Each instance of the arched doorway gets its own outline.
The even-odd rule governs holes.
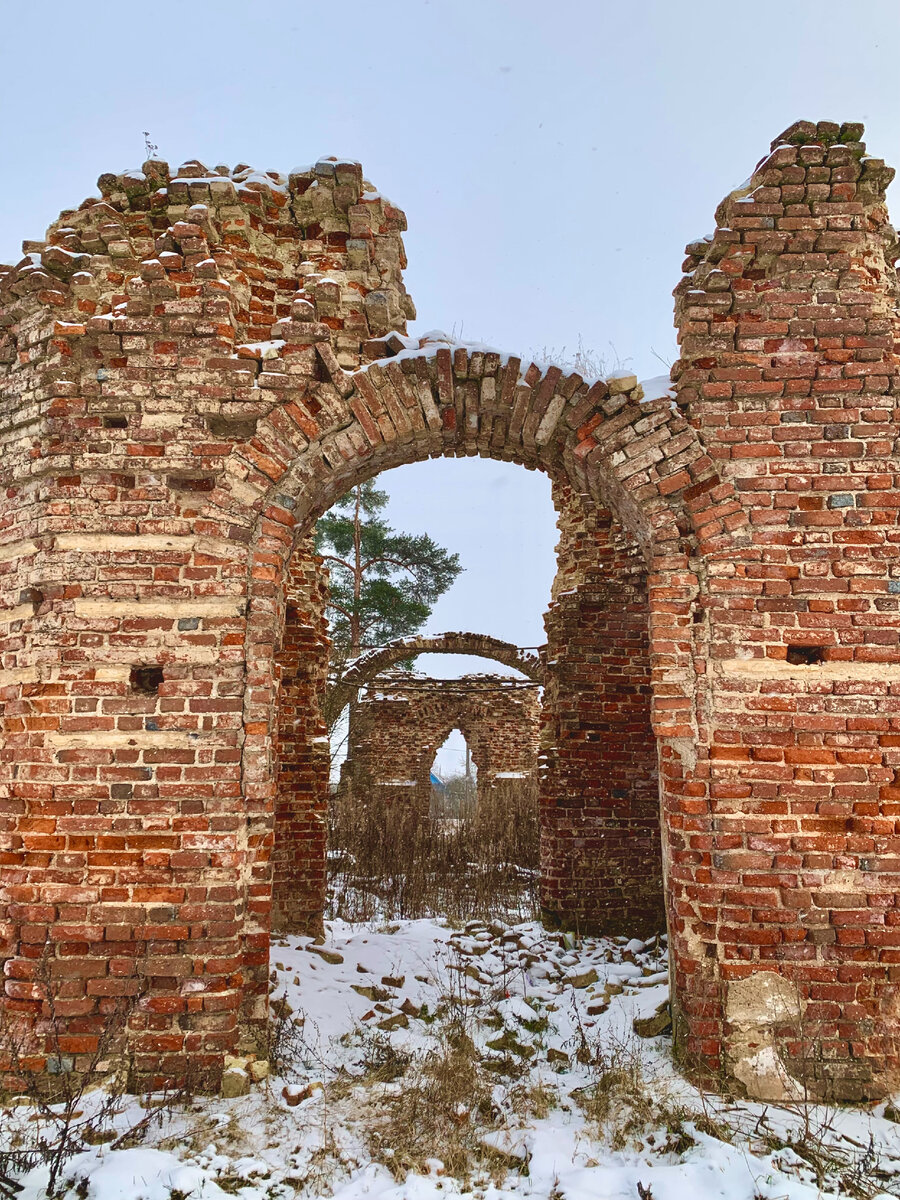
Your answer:
[[[765,1065],[788,1038],[779,1020],[798,994],[823,1054],[814,1071],[843,1098],[880,1092],[900,1059],[890,914],[897,906],[894,695],[899,667],[891,548],[895,540],[896,279],[884,195],[891,171],[865,152],[859,125],[801,122],[781,134],[746,186],[720,205],[716,235],[690,244],[675,311],[681,339],[675,402],[663,383],[644,393],[632,376],[586,381],[554,367],[435,337],[411,340],[401,331],[415,310],[402,282],[404,214],[363,183],[360,165],[330,158],[289,176],[148,163],[144,173],[100,177],[102,196],[64,214],[40,247],[2,275],[4,390],[2,716],[4,1002],[39,1018],[33,937],[46,940],[73,1007],[72,1053],[89,1053],[102,1029],[104,997],[150,982],[130,1025],[138,1077],[178,1076],[186,1057],[213,1076],[248,1025],[265,1018],[275,800],[279,646],[295,637],[298,698],[316,683],[315,571],[304,541],[315,518],[355,483],[404,462],[477,453],[548,473],[561,523],[560,584],[548,622],[547,736],[544,792],[546,909],[581,927],[613,898],[595,883],[609,847],[627,849],[621,830],[649,800],[632,751],[648,752],[631,728],[646,703],[662,796],[662,836],[677,1035],[686,1055],[764,1095],[780,1083]],[[294,744],[293,771],[314,790],[318,717],[314,707]],[[826,210],[794,216],[796,188],[819,187],[822,169],[835,173]],[[111,969],[126,943],[127,984]],[[314,844],[316,813],[302,815]]]
[[[546,470],[551,475],[561,534],[558,581],[547,625],[546,706],[542,776],[543,905],[547,918],[578,928],[651,933],[660,927],[661,901],[656,737],[651,730],[651,620],[661,634],[681,617],[668,603],[652,614],[647,591],[648,561],[668,572],[685,561],[677,498],[642,482],[651,463],[655,480],[666,480],[666,438],[674,439],[672,475],[689,479],[691,432],[666,395],[648,400],[632,378],[588,385],[551,367],[545,372],[471,348],[433,341],[351,374],[335,373],[325,392],[340,382],[353,422],[314,444],[305,441],[277,483],[279,502],[266,508],[253,544],[263,555],[261,607],[254,604],[252,569],[248,645],[268,652],[279,640],[280,606],[271,602],[292,552],[307,576],[311,569],[302,549],[315,519],[341,492],[385,467],[434,455],[478,452]],[[245,778],[272,794],[271,733],[278,692],[257,688],[244,754]],[[691,681],[689,648],[680,637],[668,639],[667,658],[684,661],[688,672],[669,671],[663,729],[668,726],[673,681],[686,690]],[[324,791],[315,794],[312,739],[306,796],[295,796],[298,806],[324,806]],[[273,671],[271,658],[264,652],[251,668],[260,682]],[[305,846],[324,860],[324,824],[317,849],[307,836]],[[696,446],[699,477],[711,468]],[[681,608],[691,603],[680,582]],[[674,731],[684,740],[692,726]]]

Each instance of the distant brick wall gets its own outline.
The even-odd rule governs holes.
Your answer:
[[[369,651],[345,666],[339,677],[332,680],[326,691],[324,708],[327,721],[334,723],[358,689],[383,672],[408,659],[414,658],[421,654],[454,654],[471,655],[489,658],[520,671],[536,682],[543,682],[544,674],[540,655],[487,635],[468,632],[449,632],[435,635],[416,635],[399,639]]]
[[[325,651],[306,539],[316,518],[354,484],[388,468],[438,455],[494,457],[544,471],[553,480],[561,527],[560,575],[548,619],[542,826],[545,904],[565,924],[590,925],[614,901],[609,863],[655,870],[649,701],[663,814],[661,846],[679,1047],[688,1063],[731,1078],[758,1096],[789,1094],[797,1075],[843,1098],[882,1094],[897,1082],[900,949],[897,712],[900,660],[897,473],[897,242],[883,206],[890,170],[864,153],[859,126],[799,123],[776,141],[746,187],[720,204],[714,238],[691,245],[675,303],[682,355],[673,372],[677,396],[645,395],[632,376],[596,381],[444,338],[407,339],[402,213],[363,183],[359,164],[327,160],[288,176],[147,163],[142,173],[100,177],[101,195],[64,214],[16,267],[0,269],[0,929],[5,1005],[41,1021],[47,1016],[34,976],[45,942],[66,1028],[63,1051],[83,1062],[116,995],[144,990],[129,1023],[137,1076],[150,1081],[182,1075],[187,1060],[214,1079],[227,1052],[266,1018],[265,967],[271,900],[287,914],[294,840],[316,847],[322,773],[314,742]],[[321,869],[300,854],[295,876],[312,897]],[[653,897],[627,888],[627,903],[649,921]]]
[[[446,680],[395,671],[375,678],[361,694],[351,724],[348,756],[342,776],[342,787],[362,804],[370,798],[414,806],[424,816],[428,815],[432,786],[429,778],[436,754],[453,730],[458,728],[466,739],[477,774],[478,804],[489,802],[496,776],[519,775],[530,779],[536,772],[541,705],[537,687],[508,676],[472,675]]]

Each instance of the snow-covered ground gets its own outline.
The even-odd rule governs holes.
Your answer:
[[[114,1138],[147,1116],[146,1099],[124,1098],[94,1137],[106,1139],[67,1161],[61,1194],[86,1200],[196,1200],[233,1195],[253,1199],[334,1195],[342,1200],[432,1200],[464,1194],[496,1200],[544,1196],[552,1200],[812,1200],[824,1196],[900,1196],[900,1125],[886,1118],[884,1104],[869,1111],[738,1104],[702,1094],[686,1083],[673,1065],[668,1036],[638,1038],[633,1020],[657,1016],[668,1000],[665,943],[564,937],[531,925],[473,924],[459,932],[430,919],[376,927],[333,923],[321,947],[297,936],[278,941],[272,949],[272,997],[279,1017],[276,1071],[234,1099],[201,1099],[164,1113],[135,1147],[111,1150]],[[36,1167],[21,1181],[20,1200],[43,1198],[48,1168]],[[23,1105],[14,1114],[33,1133],[35,1114]],[[85,1097],[84,1115],[101,1106],[100,1092]],[[263,1068],[239,1063],[236,1070],[259,1075]]]

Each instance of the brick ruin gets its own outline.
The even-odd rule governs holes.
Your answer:
[[[778,136],[747,182],[718,206],[714,235],[689,245],[675,306],[680,348],[671,390],[643,391],[632,376],[597,381],[445,338],[407,338],[402,213],[363,181],[359,164],[328,159],[290,175],[149,161],[141,171],[100,177],[100,195],[65,213],[17,265],[0,270],[0,606],[0,847],[4,1005],[45,1027],[37,970],[46,944],[64,1030],[60,1049],[79,1066],[115,997],[141,992],[128,1027],[137,1081],[182,1075],[188,1062],[215,1082],[224,1055],[265,1021],[268,938],[274,911],[299,923],[284,895],[314,890],[324,862],[322,706],[327,669],[318,568],[307,540],[313,521],[354,484],[388,468],[438,455],[492,456],[548,473],[560,519],[559,575],[549,613],[541,781],[543,903],[549,921],[603,930],[623,913],[616,882],[648,876],[654,887],[623,896],[634,933],[668,919],[676,1045],[686,1064],[767,1098],[790,1093],[795,1075],[838,1098],[876,1097],[897,1084],[900,962],[900,577],[897,472],[897,242],[883,202],[892,171],[864,150],[861,125],[802,121]]]
[[[323,710],[327,725],[332,725],[360,687],[368,683],[378,675],[422,654],[441,654],[470,655],[491,659],[521,672],[529,679],[539,684],[544,683],[544,671],[541,657],[544,647],[529,651],[488,635],[457,631],[436,635],[418,635],[396,640],[369,651],[343,667],[339,677],[331,681],[325,695]]]
[[[513,677],[496,675],[466,675],[456,679],[432,679],[417,673],[395,671],[375,676],[359,695],[350,729],[348,752],[342,771],[341,788],[355,798],[409,805],[427,818],[431,800],[431,770],[437,752],[455,728],[465,737],[476,771],[478,804],[491,803],[491,792],[500,778],[532,779],[537,771],[541,705],[537,686]]]

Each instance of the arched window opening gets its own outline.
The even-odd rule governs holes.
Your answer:
[[[471,818],[475,811],[477,788],[477,767],[473,759],[471,749],[464,735],[458,728],[454,728],[437,751],[430,772],[431,795],[430,800],[430,817],[445,828],[451,829],[462,821]]]

